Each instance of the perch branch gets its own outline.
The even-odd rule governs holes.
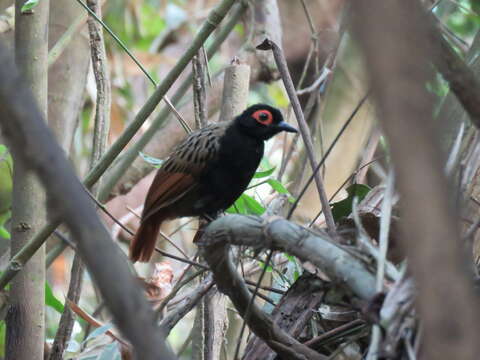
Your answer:
[[[212,242],[227,242],[233,245],[243,245],[255,248],[278,250],[286,252],[297,257],[303,261],[310,261],[327,274],[332,281],[347,285],[358,297],[369,300],[375,293],[375,277],[365,267],[363,263],[339,245],[332,241],[330,236],[322,232],[314,232],[283,219],[278,219],[265,223],[262,218],[251,216],[229,215],[214,221],[207,227],[204,238],[208,239],[208,245]]]
[[[238,312],[248,323],[251,330],[259,337],[282,358],[291,359],[311,359],[326,360],[326,357],[303,345],[293,338],[272,321],[271,317],[267,315],[255,304],[251,304],[251,294],[244,281],[238,273],[233,264],[230,252],[230,245],[227,239],[235,241],[232,233],[226,234],[230,232],[223,219],[229,219],[229,222],[236,223],[234,227],[238,228],[237,221],[241,221],[245,226],[244,219],[251,220],[256,222],[251,228],[261,229],[259,223],[260,219],[232,215],[214,221],[208,226],[204,235],[199,242],[204,256],[214,275],[215,282],[220,291],[228,295]],[[250,235],[248,237],[250,241],[254,239]],[[249,317],[245,316],[249,308]]]

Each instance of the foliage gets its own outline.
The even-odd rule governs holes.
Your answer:
[[[348,194],[347,198],[337,202],[331,204],[332,208],[332,213],[335,221],[338,222],[341,218],[346,217],[351,214],[352,210],[353,201],[356,196],[359,202],[365,198],[365,197],[371,189],[369,186],[362,184],[354,184],[349,186],[346,190]]]

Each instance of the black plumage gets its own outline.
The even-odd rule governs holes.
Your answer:
[[[158,171],[147,194],[141,220],[141,224],[131,244],[130,255],[132,261],[148,261],[153,254],[156,240],[161,224],[164,220],[188,216],[213,216],[229,207],[246,189],[260,162],[264,152],[264,141],[283,131],[296,132],[296,129],[284,122],[281,112],[276,108],[263,104],[258,104],[250,107],[233,120],[217,123],[191,133],[186,139],[177,146]]]

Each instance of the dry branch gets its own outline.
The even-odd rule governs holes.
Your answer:
[[[202,299],[212,288],[214,284],[211,275],[207,275],[202,281],[198,287],[185,296],[179,304],[177,304],[174,310],[170,311],[160,323],[160,327],[164,332],[167,336],[176,324],[188,313],[196,306],[197,306]]]
[[[333,282],[346,285],[358,296],[363,299],[371,299],[375,293],[375,278],[365,267],[363,263],[332,240],[326,233],[320,232],[316,233],[286,220],[278,218],[268,221],[253,216],[229,215],[213,221],[207,228],[202,244],[209,246],[216,244],[226,243],[234,245],[243,245],[258,249],[268,249],[284,251],[299,258],[303,261],[310,261],[328,275]]]
[[[334,219],[328,201],[324,185],[319,173],[315,171],[318,165],[315,155],[313,143],[310,130],[306,122],[293,82],[291,78],[283,52],[277,44],[271,40],[266,39],[263,43],[257,46],[257,49],[266,50],[272,50],[275,60],[293,109],[296,116],[302,138],[304,142],[308,159],[312,168],[314,179],[316,183],[318,192],[328,229],[332,234],[336,234]]]
[[[102,26],[90,15],[88,19],[88,24],[93,72],[95,76],[97,93],[95,110],[94,135],[90,164],[90,169],[93,169],[96,163],[105,153],[110,126],[111,89],[110,85],[106,51],[103,36]],[[74,322],[74,314],[70,307],[65,307],[61,317],[56,335],[50,353],[49,360],[61,360],[67,343],[70,339],[72,333]],[[70,276],[70,282],[67,295],[67,299],[73,304],[78,304],[82,290],[84,269],[84,265],[79,253],[76,252],[73,259]],[[87,0],[87,4],[101,19],[101,7],[96,0]]]
[[[318,308],[324,297],[324,287],[322,281],[315,275],[304,272],[285,294],[272,312],[272,318],[279,326],[295,338],[299,337]],[[269,360],[273,360],[276,356],[261,339],[254,337],[249,342],[245,350],[243,360],[254,360],[258,359]]]
[[[480,81],[476,74],[456,52],[442,35],[440,30],[437,28],[436,23],[432,16],[428,16],[429,34],[432,44],[432,59],[437,68],[448,83],[452,92],[453,92],[468,114],[473,124],[480,129]]]
[[[162,333],[154,323],[154,315],[150,306],[143,296],[140,285],[130,272],[126,260],[118,248],[111,240],[105,228],[98,218],[91,202],[56,141],[45,125],[34,100],[16,68],[6,49],[2,47],[0,51],[0,80],[0,107],[4,116],[0,122],[0,126],[7,137],[11,149],[18,157],[18,161],[34,171],[39,177],[47,191],[52,211],[62,218],[70,229],[78,249],[114,318],[116,325],[133,346],[138,359],[157,360],[160,353],[166,360],[175,358],[166,347]],[[16,92],[11,92],[14,87]]]
[[[443,172],[444,162],[437,135],[438,124],[434,123],[432,102],[425,85],[431,77],[430,58],[435,55],[430,53],[430,36],[427,19],[418,1],[410,0],[381,2],[370,0],[359,0],[352,2],[354,18],[354,32],[358,37],[365,54],[379,116],[389,141],[393,162],[397,172],[402,208],[403,244],[407,250],[411,267],[419,289],[418,303],[424,331],[423,355],[428,359],[478,359],[480,344],[476,338],[479,331],[478,300],[473,294],[472,285],[468,279],[455,214],[451,207],[449,188]]]
[[[193,40],[191,45],[156,89],[154,93],[143,106],[137,115],[134,120],[88,174],[84,180],[85,186],[90,187],[94,185],[131,139],[142,125],[147,119],[181,73],[185,68],[190,60],[226,15],[235,2],[234,0],[223,0],[210,13],[196,36]],[[57,220],[53,220],[38,231],[34,236],[12,259],[7,268],[0,278],[0,288],[3,289],[8,283],[23,267],[46,240],[49,235],[59,226],[61,222]]]
[[[235,269],[230,252],[230,241],[241,240],[244,245],[251,245],[255,238],[245,232],[238,238],[230,231],[229,224],[225,224],[225,218],[238,230],[240,221],[244,226],[239,228],[245,230],[250,229],[261,230],[259,218],[231,215],[214,221],[208,226],[204,235],[198,243],[202,250],[203,254],[213,273],[215,281],[219,290],[228,295],[235,307],[254,333],[259,337],[282,358],[289,359],[310,359],[325,360],[326,357],[300,343],[283,330],[266,314],[254,303],[251,303],[251,294],[243,279]],[[245,226],[245,219],[256,223],[251,223]],[[257,242],[262,235],[258,234]]]

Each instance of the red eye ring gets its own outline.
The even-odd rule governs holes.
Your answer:
[[[272,124],[273,120],[273,116],[271,112],[267,110],[256,110],[252,115],[252,116],[255,120],[263,125],[268,125]]]

